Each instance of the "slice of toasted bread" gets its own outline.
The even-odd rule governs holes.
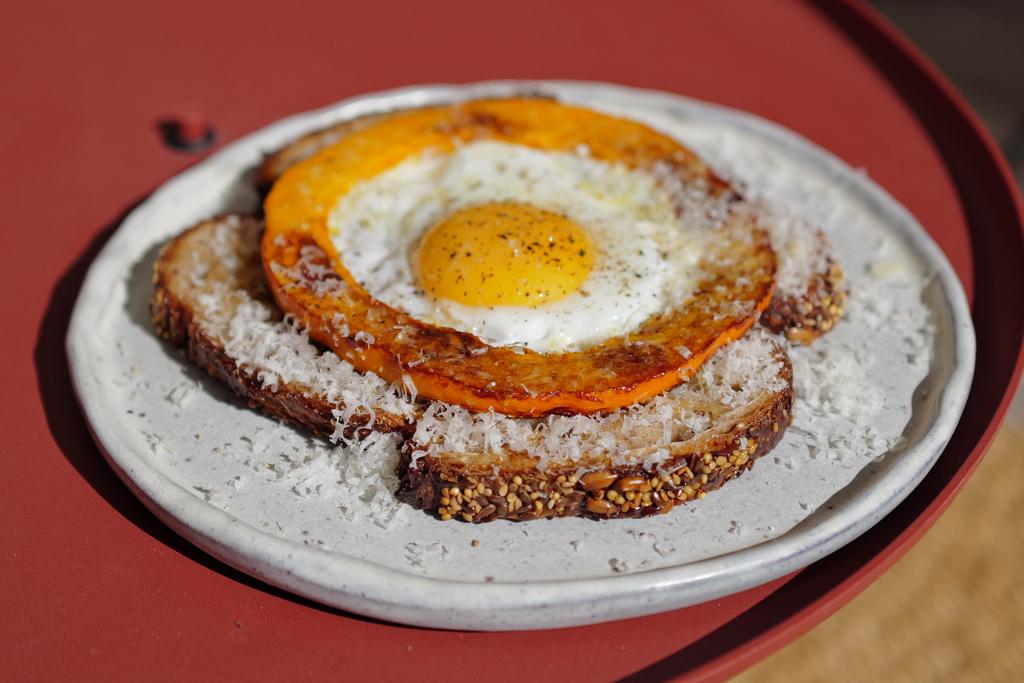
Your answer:
[[[421,416],[415,434],[405,443],[400,468],[399,500],[436,513],[443,519],[457,518],[477,523],[497,519],[525,520],[557,516],[632,517],[666,512],[678,504],[700,497],[750,468],[755,460],[775,447],[790,423],[793,395],[791,366],[782,344],[762,332],[755,332],[721,350],[690,382],[649,403],[601,417],[565,416],[534,420],[514,420],[494,415],[473,415],[454,407]]]
[[[155,265],[151,312],[156,333],[186,350],[189,359],[235,391],[253,406],[326,437],[335,436],[339,426],[346,437],[363,428],[384,432],[411,429],[414,405],[402,393],[374,375],[362,375],[336,356],[313,345],[306,334],[284,319],[266,288],[259,251],[262,222],[254,218],[227,216],[201,222],[164,246]]]
[[[516,419],[494,414],[473,414],[455,405],[417,402],[373,375],[362,375],[332,354],[314,346],[304,332],[284,319],[267,294],[258,253],[261,224],[257,219],[227,216],[202,222],[165,245],[154,269],[153,321],[158,334],[187,350],[188,358],[267,413],[332,439],[362,437],[371,431],[399,431],[407,435],[400,467],[399,499],[448,519],[487,521],[500,518],[520,520],[559,516],[621,517],[661,513],[716,488],[751,467],[754,461],[775,446],[790,422],[793,397],[791,365],[782,345],[763,332],[752,333],[719,352],[691,381],[647,403],[602,416],[553,416],[543,419]]]

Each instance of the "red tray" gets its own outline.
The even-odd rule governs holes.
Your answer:
[[[50,7],[39,1],[8,9],[0,27],[0,73],[4,74],[1,182],[6,191],[3,259],[5,333],[0,349],[6,384],[0,399],[5,428],[3,570],[0,574],[0,664],[4,671],[39,678],[280,678],[298,675],[459,680],[720,678],[747,666],[812,627],[869,585],[924,533],[963,485],[990,442],[1020,371],[1024,315],[1024,247],[1020,208],[1005,164],[974,116],[947,84],[901,37],[860,4],[780,1],[608,3],[525,0],[514,2],[392,2],[251,3],[186,0],[143,3],[118,1]],[[495,634],[434,631],[376,622],[315,605],[240,574],[188,545],[152,517],[104,464],[74,403],[62,349],[69,311],[90,260],[130,205],[195,159],[162,147],[156,123],[163,117],[199,107],[227,141],[282,116],[367,91],[420,82],[459,82],[509,77],[604,80],[671,91],[756,112],[794,129],[868,172],[911,210],[947,253],[972,299],[979,351],[973,391],[959,428],[931,474],[905,502],[862,538],[799,573],[712,603],[645,618],[558,631]]]

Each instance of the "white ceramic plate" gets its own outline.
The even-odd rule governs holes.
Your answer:
[[[359,98],[280,121],[223,149],[163,186],[129,216],[100,253],[88,274],[70,324],[68,350],[76,392],[100,448],[126,484],[168,525],[204,550],[247,573],[320,602],[374,617],[432,627],[484,629],[532,629],[590,623],[669,610],[746,589],[808,565],[860,535],[902,501],[931,467],[953,432],[968,394],[974,363],[974,337],[964,293],[945,257],[908,212],[865,176],[793,133],[751,115],[676,96],[604,84],[553,82],[521,82],[408,88]],[[444,523],[394,503],[374,465],[345,450],[331,448],[247,409],[151,333],[148,320],[151,267],[157,246],[201,218],[231,210],[251,211],[258,202],[244,175],[265,153],[310,130],[372,111],[536,90],[649,122],[680,139],[772,201],[785,201],[828,229],[854,289],[847,318],[811,348],[793,351],[797,390],[796,421],[780,445],[748,474],[704,499],[657,518],[600,522],[576,519],[478,525]]]

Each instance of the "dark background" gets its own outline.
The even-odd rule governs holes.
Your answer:
[[[1024,184],[1024,3],[1019,0],[875,0],[872,4],[907,35],[953,82],[979,114],[1004,151],[1020,185]]]

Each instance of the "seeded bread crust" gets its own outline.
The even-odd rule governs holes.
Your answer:
[[[807,345],[833,328],[843,314],[848,293],[842,268],[833,258],[827,257],[824,271],[813,273],[804,291],[798,295],[781,294],[777,290],[768,306],[759,319],[760,324],[775,334],[785,335],[792,343]],[[823,250],[829,250],[828,242],[823,235],[819,235],[818,243]]]
[[[419,445],[408,439],[404,445],[399,468],[400,485],[396,495],[401,501],[435,514],[443,520],[456,519],[476,523],[501,519],[524,521],[542,518],[581,516],[597,519],[646,516],[668,512],[681,503],[700,498],[751,468],[756,460],[776,447],[792,420],[793,391],[791,362],[781,347],[774,358],[783,364],[779,375],[786,382],[782,390],[761,395],[755,402],[714,418],[714,424],[707,432],[671,447],[669,457],[656,468],[633,465],[594,467],[594,463],[550,464],[541,471],[536,458],[521,453],[504,456],[500,470],[483,454],[445,454],[412,458]]]
[[[335,411],[345,407],[337,402],[329,402],[307,388],[288,382],[280,383],[275,392],[268,389],[259,378],[259,372],[245,371],[225,349],[223,343],[205,330],[198,297],[209,293],[209,285],[222,284],[232,289],[232,295],[222,303],[227,306],[248,300],[272,302],[265,286],[258,250],[237,249],[238,262],[233,265],[222,262],[211,247],[217,228],[231,223],[234,229],[223,232],[239,246],[246,244],[258,245],[263,226],[257,218],[222,216],[203,221],[166,244],[160,252],[154,268],[154,288],[151,303],[152,322],[158,335],[184,350],[189,360],[229,387],[252,407],[303,428],[321,437],[332,437],[336,428]],[[400,416],[377,411],[371,428],[382,432],[410,430],[411,424]],[[355,414],[348,422],[345,436],[365,435],[364,427],[370,423],[370,414]]]

